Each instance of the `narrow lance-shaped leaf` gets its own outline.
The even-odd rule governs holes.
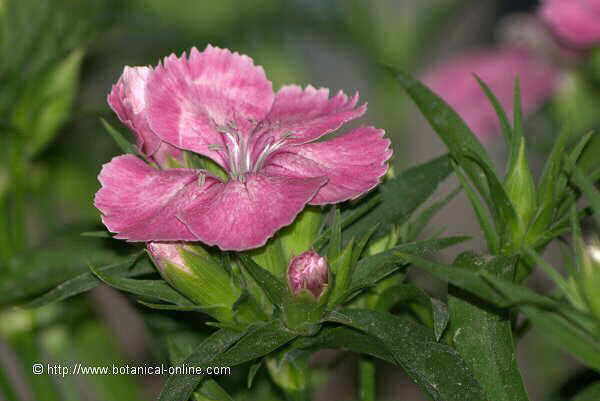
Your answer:
[[[407,92],[438,135],[444,142],[452,155],[467,174],[482,195],[487,197],[487,190],[483,184],[481,172],[478,165],[465,157],[465,151],[477,156],[477,161],[493,170],[493,164],[486,151],[473,133],[459,115],[442,99],[420,82],[404,71],[393,71],[401,85]]]
[[[573,166],[573,180],[586,196],[591,206],[594,211],[594,217],[599,227],[600,225],[600,192],[596,188],[593,182],[587,178],[583,172],[577,166]]]
[[[490,216],[480,198],[471,185],[462,171],[455,167],[456,174],[472,206],[480,226],[484,234],[488,248],[491,253],[496,254],[499,252],[500,244],[500,239],[499,235],[496,231]]]
[[[340,210],[336,207],[333,212],[333,221],[331,225],[329,242],[327,256],[328,260],[331,262],[337,258],[340,253],[342,249],[342,222]]]
[[[233,367],[269,354],[296,338],[297,334],[286,330],[278,320],[252,326],[244,333],[238,333],[227,330],[220,330],[197,347],[189,357],[185,359],[182,365],[202,367],[211,366],[224,366]],[[159,401],[186,401],[194,389],[202,380],[203,376],[185,375],[173,375],[168,378],[159,398]]]
[[[491,89],[478,75],[474,74],[477,81],[480,86],[497,114],[507,147],[509,147],[513,139],[513,131],[507,116],[499,100],[495,95]]]
[[[445,155],[403,171],[396,177],[387,180],[377,188],[382,199],[370,211],[366,217],[359,219],[344,230],[345,237],[350,238],[360,236],[369,231],[376,224],[381,224],[381,229],[374,237],[383,235],[395,225],[401,225],[409,219],[412,213],[426,201],[436,190],[441,183],[453,172],[449,157]],[[342,218],[344,219],[354,212],[348,211],[343,213]]]
[[[291,344],[291,347],[295,348],[312,350],[329,349],[333,348],[351,351],[356,353],[369,355],[383,360],[393,364],[397,362],[387,350],[384,344],[378,338],[365,333],[356,329],[346,326],[324,326],[315,336],[307,337],[300,337]]]
[[[139,153],[135,147],[135,146],[130,143],[119,131],[102,118],[101,117],[101,122],[105,129],[107,131],[118,146],[123,152],[136,155]]]
[[[120,277],[103,272],[91,265],[90,268],[96,276],[109,285],[118,289],[140,296],[145,299],[158,300],[182,306],[194,306],[192,302],[172,288],[168,283],[162,280],[140,280]]]
[[[289,297],[289,293],[284,283],[268,271],[257,264],[249,257],[245,255],[239,255],[239,259],[246,270],[265,293],[273,305],[280,307],[284,304]]]
[[[27,308],[37,308],[54,302],[58,302],[71,297],[90,290],[98,286],[102,282],[93,273],[88,271],[80,274],[72,278],[61,283],[54,288],[24,305]],[[145,252],[140,252],[126,259],[125,261],[97,267],[96,269],[101,272],[116,275],[120,277],[133,277],[155,272],[155,268],[151,264],[148,259],[144,258],[140,260],[140,256]]]
[[[513,135],[509,150],[509,159],[508,164],[509,170],[516,161],[520,143],[523,137],[523,116],[521,98],[520,80],[516,76],[514,86],[513,115]]]
[[[245,333],[226,329],[222,329],[214,333],[200,344],[181,364],[183,366],[191,366],[203,368],[210,366],[217,366],[213,362],[219,355],[228,349],[243,337]],[[172,375],[167,379],[159,397],[159,401],[187,401],[194,390],[201,381],[203,376],[187,375]]]
[[[361,330],[383,342],[396,361],[419,386],[436,401],[481,401],[486,399],[471,370],[454,349],[444,344],[437,342],[429,329],[416,323],[408,318],[370,310],[350,309],[333,312],[328,316],[328,320],[346,325]]]
[[[421,255],[437,251],[465,241],[469,237],[450,237],[446,238],[409,243],[400,245],[389,250],[375,255],[364,258],[360,261],[356,267],[349,287],[344,298],[348,298],[361,289],[371,287],[381,280],[399,269],[407,266],[409,262],[404,256],[403,252],[412,253]]]
[[[460,186],[449,193],[447,196],[440,200],[433,203],[423,211],[412,221],[405,223],[409,225],[408,236],[402,238],[406,241],[415,241],[423,231],[434,216],[452,200],[461,190]]]
[[[482,386],[487,395],[488,399],[496,401],[527,401],[528,399],[516,361],[516,351],[513,339],[509,312],[492,306],[463,290],[450,286],[449,291],[449,306],[451,317],[451,336],[454,346],[465,360],[472,368],[477,379]],[[484,270],[500,277],[512,280],[515,269],[515,259],[499,257],[492,259],[486,259],[470,253],[460,254],[455,262],[457,266],[475,272]]]
[[[575,397],[572,401],[597,401],[600,397],[600,380],[587,387]]]

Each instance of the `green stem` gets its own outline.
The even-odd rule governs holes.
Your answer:
[[[375,363],[372,359],[365,357],[361,357],[359,361],[359,399],[362,401],[376,401],[376,368]]]

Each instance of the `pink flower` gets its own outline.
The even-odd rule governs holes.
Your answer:
[[[482,50],[464,54],[445,62],[426,73],[423,80],[427,85],[457,111],[474,133],[484,140],[488,140],[498,132],[500,127],[496,113],[473,75],[479,76],[493,91],[510,117],[513,111],[514,82],[518,76],[521,88],[522,105],[525,115],[534,112],[552,95],[557,83],[558,70],[523,49],[505,48],[506,49]]]
[[[544,0],[542,6],[539,11],[540,16],[548,25],[556,35],[559,38],[573,47],[580,48],[588,48],[600,44],[600,0]]]
[[[145,89],[147,80],[152,71],[151,67],[125,67],[123,72],[117,83],[113,87],[107,98],[108,103],[119,118],[135,135],[138,149],[141,153],[160,166],[164,166],[167,163],[169,156],[179,160],[182,156],[181,150],[164,142],[151,130],[147,119]]]
[[[295,257],[291,261],[288,267],[288,282],[290,289],[295,296],[305,290],[309,291],[315,298],[319,298],[327,286],[328,282],[329,269],[326,260],[317,253],[313,251],[307,251]]]
[[[120,238],[132,241],[199,241],[228,250],[243,250],[262,246],[278,229],[291,223],[306,204],[319,205],[335,203],[358,197],[376,186],[387,170],[387,160],[391,157],[390,141],[383,137],[385,131],[370,127],[361,127],[329,140],[315,142],[321,137],[336,130],[346,122],[363,116],[367,105],[357,107],[358,95],[348,98],[342,91],[330,99],[328,90],[285,85],[275,94],[262,68],[254,65],[251,58],[209,45],[203,53],[193,48],[188,57],[171,55],[153,70],[147,69],[122,90],[115,108],[120,117],[138,136],[138,143],[146,153],[154,155],[161,144],[197,153],[218,163],[230,177],[226,182],[206,171],[190,169],[155,169],[132,155],[119,156],[104,166],[99,176],[102,187],[96,195],[95,205],[102,212],[105,225]]]

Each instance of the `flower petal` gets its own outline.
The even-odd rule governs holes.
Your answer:
[[[210,176],[200,177],[205,173],[187,169],[156,170],[132,155],[114,157],[109,163],[105,164],[99,176],[102,187],[95,196],[95,206],[103,213],[102,220],[110,231],[117,233],[116,238],[132,241],[173,241],[178,240],[191,241],[197,239],[176,217],[179,210],[190,202],[200,202],[211,199],[215,193],[215,188],[222,184],[216,179]]]
[[[367,108],[366,104],[356,107],[358,100],[358,93],[350,98],[340,90],[334,97],[329,98],[329,90],[325,88],[316,89],[309,85],[303,90],[299,85],[289,85],[281,88],[276,94],[272,109],[266,119],[266,124],[271,130],[282,136],[290,132],[293,136],[286,142],[291,143],[304,143],[312,141],[339,128],[345,123],[361,116],[365,113]]]
[[[390,140],[384,137],[384,131],[373,127],[360,127],[345,134],[326,141],[287,147],[284,151],[274,154],[263,169],[267,173],[299,177],[308,177],[324,175],[329,179],[309,203],[313,205],[336,203],[355,198],[367,192],[379,184],[381,178],[386,172],[388,168],[387,163],[392,154],[390,147]]]
[[[180,218],[199,240],[210,245],[216,245],[223,250],[241,251],[262,246],[279,229],[292,223],[296,216],[313,197],[318,190],[327,180],[323,177],[295,178],[254,173],[246,176],[246,182],[232,180],[223,185],[221,192],[209,203],[193,202],[179,214]]]
[[[150,125],[155,133],[163,140],[177,147],[199,153],[211,158],[227,169],[227,159],[223,151],[225,144],[222,131],[231,130],[240,135],[248,135],[270,110],[274,99],[271,82],[267,80],[262,67],[255,66],[249,57],[214,47],[209,45],[202,53],[195,48],[191,50],[189,58],[184,55],[178,59],[175,55],[168,56],[154,71],[149,77],[146,96],[148,104]]]
[[[181,157],[181,151],[178,149],[161,141],[151,130],[146,117],[146,107],[145,96],[147,79],[152,70],[150,67],[125,67],[121,76],[108,95],[107,100],[110,106],[117,115],[121,122],[127,126],[135,135],[138,149],[143,154],[148,157],[157,156],[156,160],[159,165],[163,165],[164,160],[169,156],[173,157],[177,159]],[[160,154],[158,154],[160,148]]]
[[[110,106],[117,115],[122,123],[126,125],[136,136],[137,143],[138,147],[143,154],[150,156],[157,150],[161,143],[160,139],[151,131],[146,119],[145,106],[145,87],[148,76],[152,70],[148,67],[130,67],[126,66],[121,76],[108,95],[107,100]]]

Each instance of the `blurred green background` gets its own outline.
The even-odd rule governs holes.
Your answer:
[[[430,65],[465,49],[489,46],[505,40],[503,33],[515,13],[534,12],[536,1],[452,0],[177,0],[0,0],[1,25],[0,74],[0,204],[12,213],[0,216],[0,248],[5,262],[0,269],[0,343],[0,400],[152,400],[160,389],[161,377],[69,377],[64,379],[29,374],[32,361],[87,361],[90,365],[115,360],[154,364],[165,358],[160,339],[194,334],[185,331],[201,323],[182,315],[150,313],[113,290],[101,286],[90,293],[37,310],[13,308],[76,274],[85,274],[88,263],[102,263],[126,252],[124,244],[78,236],[80,232],[104,229],[91,199],[99,186],[96,177],[103,163],[121,152],[100,123],[100,117],[125,132],[106,103],[106,96],[126,65],[153,65],[172,52],[179,54],[193,46],[203,49],[208,43],[247,54],[264,67],[275,88],[288,83],[328,87],[333,91],[360,92],[370,109],[362,121],[385,129],[393,141],[395,169],[401,169],[445,152],[443,147],[381,64],[386,63],[418,73]],[[545,343],[533,330],[520,342],[521,364],[532,400],[560,399],[561,385],[579,369],[576,363]],[[356,364],[352,357],[323,353],[315,361],[315,369],[327,366],[332,372],[321,375],[316,400],[352,400]],[[380,382],[382,400],[418,401],[424,398],[399,370],[382,364]],[[465,199],[459,196],[435,221],[433,227],[448,226],[448,233],[480,235]],[[528,123],[530,142],[542,161],[559,114],[559,102],[543,110]],[[237,398],[270,400],[263,376],[257,383],[257,394]],[[505,156],[499,141],[487,144],[498,161]],[[588,130],[599,122],[584,114],[576,119]],[[99,250],[89,241],[106,241],[106,250]],[[541,278],[534,285],[548,286]],[[435,285],[424,283],[435,291]]]

